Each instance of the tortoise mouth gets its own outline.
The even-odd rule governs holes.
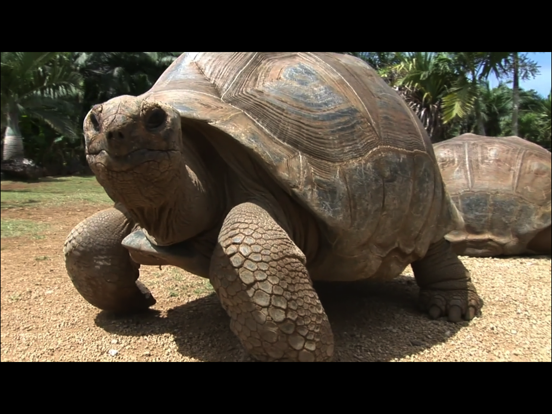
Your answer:
[[[87,153],[87,160],[92,168],[97,167],[112,171],[129,171],[149,162],[154,162],[158,163],[161,171],[168,169],[174,162],[174,158],[181,152],[177,150],[166,150],[136,149],[124,155],[115,155],[104,149],[95,152]]]

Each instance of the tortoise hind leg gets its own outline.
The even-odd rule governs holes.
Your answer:
[[[530,250],[535,252],[539,254],[550,255],[552,250],[551,243],[551,236],[552,238],[551,230],[551,226],[549,226],[540,232],[528,243],[527,248]]]
[[[427,311],[433,319],[447,315],[450,322],[458,322],[463,318],[470,321],[474,316],[479,315],[484,302],[478,295],[475,287],[471,281],[470,273],[464,266],[452,249],[450,244],[447,240],[443,239],[430,246],[425,257],[411,264],[417,283],[420,287],[420,306],[422,310]]]
[[[74,286],[84,299],[97,308],[108,311],[119,312],[128,312],[144,310],[156,303],[150,292],[137,280],[139,276],[139,265],[132,260],[127,249],[121,245],[122,240],[131,232],[134,225],[119,208],[109,208],[93,215],[81,222],[71,231],[65,243],[64,250],[67,271]]]

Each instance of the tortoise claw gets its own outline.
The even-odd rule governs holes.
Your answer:
[[[468,290],[451,290],[429,289],[425,288],[420,290],[420,307],[423,311],[427,311],[431,319],[437,319],[446,315],[448,321],[456,323],[465,320],[469,321],[480,314],[480,310],[483,305],[483,301],[479,298],[475,292]]]
[[[457,322],[461,321],[462,317],[462,310],[460,306],[454,305],[449,308],[448,313],[448,320],[451,322]]]
[[[441,310],[437,305],[433,305],[429,310],[429,314],[432,320],[433,319],[438,319],[441,315]]]
[[[477,311],[475,307],[471,306],[469,306],[468,310],[465,317],[466,320],[472,320],[475,316],[477,313]]]

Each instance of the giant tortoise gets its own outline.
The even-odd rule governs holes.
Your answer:
[[[78,292],[94,307],[114,312],[141,311],[157,302],[138,279],[140,265],[173,265],[210,280],[230,320],[230,327],[252,358],[261,361],[332,361],[334,341],[330,324],[312,281],[353,281],[370,278],[394,279],[411,263],[420,291],[420,306],[433,318],[447,316],[450,321],[469,320],[480,313],[482,304],[468,272],[443,236],[463,224],[459,213],[446,192],[429,138],[418,119],[403,101],[365,62],[352,56],[328,53],[184,53],[169,67],[150,90],[139,96],[119,96],[92,108],[84,121],[86,157],[97,179],[114,202],[114,207],[95,214],[77,225],[67,238],[64,249],[68,274]]]
[[[458,254],[472,256],[491,256],[533,254],[551,254],[551,153],[538,145],[516,136],[500,137],[489,137],[470,134],[464,134],[434,145],[435,152],[448,192],[463,216],[465,223],[465,228],[450,232],[446,237],[452,244],[454,249]]]

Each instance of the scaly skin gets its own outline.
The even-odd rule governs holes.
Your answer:
[[[155,303],[155,299],[138,281],[139,265],[165,262],[209,277],[224,308],[230,316],[232,330],[252,357],[261,361],[329,361],[333,358],[334,340],[328,319],[312,284],[306,266],[307,260],[316,260],[319,236],[314,224],[289,201],[271,177],[245,153],[238,142],[199,126],[192,127],[181,122],[179,111],[165,103],[124,96],[112,100],[91,110],[84,123],[88,159],[91,167],[111,198],[125,206],[106,210],[83,221],[69,235],[65,248],[67,270],[76,289],[89,303],[103,310],[132,312],[143,310]],[[421,304],[434,318],[446,313],[450,320],[471,319],[482,305],[466,270],[445,241],[431,245],[426,257],[411,265],[421,289]],[[149,234],[147,242],[138,234],[121,243],[138,225]],[[135,262],[126,247],[132,252]]]
[[[427,311],[433,320],[446,315],[451,322],[459,322],[462,318],[470,320],[480,313],[483,302],[478,295],[475,287],[471,281],[470,273],[464,266],[452,249],[450,243],[443,239],[430,246],[429,250],[424,258],[411,264],[417,282],[421,289],[419,300],[421,310]]]
[[[252,357],[260,361],[331,361],[333,354],[334,342],[330,324],[317,294],[313,288],[305,263],[305,256],[268,212],[256,204],[244,203],[236,206],[230,211],[223,224],[211,263],[210,278],[223,307],[231,318],[231,329]]]
[[[64,252],[67,270],[73,284],[79,293],[92,305],[102,310],[117,312],[130,312],[144,310],[157,303],[150,292],[137,280],[139,276],[139,265],[131,260],[128,250],[121,245],[122,240],[133,230],[134,224],[119,208],[109,208],[93,215],[81,222],[71,231],[64,245]]]

